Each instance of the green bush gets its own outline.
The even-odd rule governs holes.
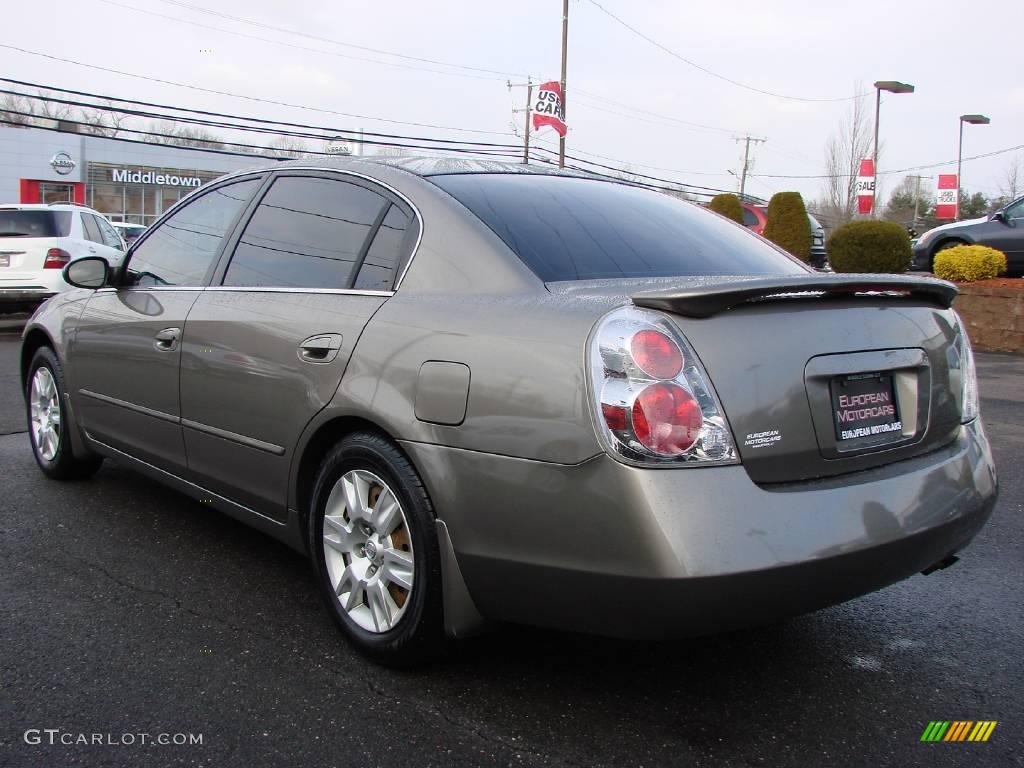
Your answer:
[[[738,223],[743,224],[743,209],[739,197],[733,194],[727,193],[723,193],[712,198],[709,205],[709,209]]]
[[[767,211],[767,222],[763,234],[769,240],[803,261],[809,263],[812,240],[810,225],[806,209],[800,193],[796,192],[780,192],[771,197]]]
[[[874,220],[851,221],[837,228],[828,239],[826,246],[829,262],[836,272],[855,273],[902,273],[909,269],[912,259],[912,251],[909,237],[905,228],[894,222]]]
[[[942,279],[959,282],[969,282],[994,278],[1007,272],[1007,259],[1004,253],[986,246],[965,244],[939,251],[934,258],[934,273]]]

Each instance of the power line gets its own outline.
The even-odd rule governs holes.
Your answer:
[[[688,121],[677,118],[664,114],[640,108],[632,104],[617,101],[576,87],[573,93],[578,97],[581,95],[619,107],[629,110],[631,112],[637,112],[684,125],[719,132],[732,134],[740,131]]]
[[[857,173],[850,174],[829,174],[807,175],[765,174],[751,174],[763,178],[796,179],[816,179],[849,178],[857,177]],[[956,164],[956,159],[946,161],[920,165],[898,169],[881,171],[878,175],[891,175],[920,170],[927,170]],[[963,161],[982,159],[1024,149],[1024,144],[962,158]]]
[[[2,115],[14,115],[39,119],[46,119],[54,122],[82,126],[94,130],[96,126],[86,122],[63,118],[44,118],[29,112],[7,109],[1,109],[0,114],[0,123],[24,128],[29,127],[35,129],[61,133],[72,133],[76,135],[87,135],[108,140],[178,149],[257,158],[268,160],[284,160],[293,158],[272,156],[262,153],[242,152],[214,147],[189,146],[165,142],[104,136],[87,132],[62,130],[60,126],[54,127],[35,125],[27,126],[14,120],[4,119]],[[432,152],[450,152],[492,157],[519,157],[519,152],[449,147],[423,147],[412,145],[376,142],[377,145],[401,148],[426,150]],[[226,141],[219,139],[195,139],[195,141],[208,141],[226,147],[230,147],[277,152],[282,150],[268,146]],[[168,139],[180,139],[176,135],[158,131],[126,128],[116,129],[122,132]],[[294,156],[309,155],[335,157],[332,153],[310,150],[300,150]]]
[[[856,99],[867,94],[856,94],[852,96],[837,98],[815,98],[787,95],[758,88],[733,79],[705,67],[671,49],[637,29],[607,9],[596,0],[586,0],[592,5],[637,36],[671,56],[708,75],[746,90],[780,99],[804,102],[840,102]]]
[[[327,132],[333,136],[312,136],[305,134],[306,138],[330,138],[338,134],[348,134],[351,138],[355,136],[402,139],[447,144],[471,145],[485,147],[511,147],[515,145],[467,140],[441,139],[429,137],[352,130],[328,126],[320,126],[249,117],[142,101],[47,85],[0,76],[0,81],[44,90],[133,105],[249,122],[265,125],[275,125]],[[114,107],[109,104],[95,104],[62,99],[50,96],[36,95],[1,89],[0,93],[4,93],[28,98],[139,116],[163,119],[172,119],[182,122],[192,122],[193,118],[180,118],[176,116],[151,113]],[[231,126],[224,123],[223,127],[238,127],[259,132],[259,128],[252,126]]]
[[[448,62],[422,57],[418,57],[333,39],[297,30],[292,30],[253,20],[228,14],[177,0],[160,0],[165,3],[197,12],[265,29],[332,44],[413,61],[497,75],[503,78],[510,77],[524,77],[528,74],[472,66]]]
[[[332,51],[324,50],[259,36],[209,25],[188,19],[184,19],[150,10],[139,8],[112,0],[98,0],[101,2],[135,12],[225,34],[282,46],[294,49],[353,60],[406,69],[443,75],[490,81],[501,80],[496,76],[441,70],[408,64],[384,61]],[[397,56],[401,54],[387,54]]]
[[[31,50],[10,44],[0,43],[0,48],[12,50],[30,55],[105,72],[162,84],[223,96],[278,106],[371,121],[469,133],[505,136],[514,136],[510,133],[398,120],[376,117],[267,99],[212,89],[200,86],[153,77],[82,62],[68,58]]]

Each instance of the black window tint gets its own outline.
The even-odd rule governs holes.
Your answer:
[[[110,247],[120,250],[123,248],[120,238],[114,229],[106,219],[99,216],[95,216],[96,223],[98,227],[104,244]]]
[[[26,209],[22,210],[0,210],[0,237],[65,237],[69,235],[71,228],[71,212]]]
[[[144,240],[132,254],[128,268],[129,279],[136,284],[145,286],[154,285],[198,286],[202,284],[221,242],[236,217],[260,184],[260,178],[230,184],[211,190],[194,199],[163,222]]]
[[[450,193],[490,227],[541,279],[548,281],[657,276],[799,274],[807,270],[752,234],[694,205],[656,191],[590,179],[548,175],[514,174],[464,174],[435,176],[429,179]]]
[[[403,246],[410,219],[397,205],[392,204],[373,240],[358,274],[354,288],[366,290],[389,290],[393,288],[395,271],[403,252]]]
[[[743,224],[747,227],[755,227],[758,223],[758,218],[749,208],[743,208]]]
[[[224,285],[258,287],[346,288],[370,231],[388,202],[383,197],[361,186],[338,180],[308,177],[283,177],[276,180],[255,211],[239,241],[224,279]]]
[[[102,244],[103,240],[93,216],[82,212],[81,217],[85,238],[91,241]]]

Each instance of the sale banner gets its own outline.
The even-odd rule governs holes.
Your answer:
[[[562,137],[566,136],[567,128],[563,115],[561,87],[559,81],[549,81],[538,86],[537,93],[531,106],[532,112],[533,129],[537,130],[544,126],[551,126]]]
[[[875,190],[875,180],[874,161],[870,158],[861,159],[855,188],[858,204],[858,214],[867,215],[872,212]]]
[[[938,176],[936,210],[935,215],[937,219],[942,220],[946,219],[953,220],[957,218],[958,210],[958,180],[956,174],[941,174]]]

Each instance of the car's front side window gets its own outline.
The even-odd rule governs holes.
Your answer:
[[[123,249],[121,239],[110,223],[104,218],[100,216],[94,216],[97,225],[104,244],[112,248],[119,250]]]
[[[348,287],[353,273],[364,255],[368,238],[380,222],[388,203],[384,197],[362,186],[345,181],[315,177],[284,176],[276,180],[259,204],[239,240],[223,280],[226,286],[340,289]]]
[[[146,287],[168,285],[191,287],[203,285],[208,271],[217,255],[222,240],[262,181],[256,178],[216,187],[195,198],[164,221],[133,250],[127,269],[127,283]]]
[[[93,216],[90,214],[82,213],[81,218],[83,229],[86,239],[96,243],[102,244],[103,240]]]
[[[1006,210],[1006,219],[1024,219],[1024,199],[1021,200],[1010,206]]]

